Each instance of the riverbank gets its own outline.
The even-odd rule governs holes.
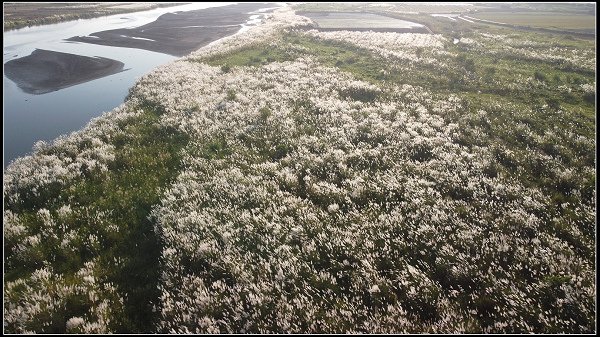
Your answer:
[[[123,71],[124,63],[104,57],[90,57],[40,49],[36,49],[31,55],[10,61],[5,64],[5,72],[6,76],[17,84],[20,89],[27,93],[38,95],[54,91]]]
[[[116,15],[86,20],[73,21],[6,32],[4,36],[4,62],[28,56],[36,49],[41,49],[92,57],[98,56],[122,62],[127,70],[44,94],[34,94],[24,91],[10,78],[4,75],[5,104],[4,108],[5,122],[4,167],[17,158],[30,153],[34,144],[40,140],[48,142],[63,134],[67,134],[83,127],[93,118],[111,110],[121,104],[136,80],[159,65],[172,61],[177,57],[168,54],[155,52],[145,49],[123,48],[87,43],[65,42],[65,39],[80,35],[85,36],[108,28],[117,29],[144,25],[157,20],[159,16],[169,12],[195,11],[213,7],[217,10],[229,7],[225,3],[195,3],[189,5],[151,10],[123,15]],[[251,19],[246,21],[246,16],[233,24],[237,24],[230,35],[243,31],[257,21],[252,14]],[[207,29],[203,32],[196,31],[210,42],[218,39],[223,35],[214,35]],[[260,20],[262,11],[257,10],[256,15]],[[273,7],[266,3],[262,8]]]
[[[168,13],[161,16],[155,21],[142,26],[130,29],[116,29],[97,32],[87,36],[77,36],[67,40],[102,45],[144,49],[176,56],[184,56],[197,49],[219,39],[235,33],[241,28],[241,24],[249,19],[253,12],[269,6],[265,3],[243,3],[228,6],[185,12]]]
[[[236,33],[250,17],[252,12],[264,8],[265,4],[237,4],[235,5],[184,12],[167,13],[162,15],[154,22],[131,29],[115,29],[93,33],[91,36],[77,36],[66,40],[70,41],[121,47],[142,49],[177,56],[183,56],[214,41]],[[32,94],[43,94],[116,73],[123,69],[124,63],[109,58],[84,56],[47,50],[36,50],[28,56],[9,61],[5,64],[6,76],[17,84],[24,92]]]

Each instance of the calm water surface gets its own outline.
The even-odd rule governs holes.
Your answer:
[[[120,105],[137,79],[157,66],[175,60],[174,56],[138,49],[106,46],[64,41],[64,39],[79,35],[84,36],[102,30],[135,27],[152,22],[164,13],[187,10],[191,10],[229,5],[233,3],[195,3],[193,4],[104,17],[21,29],[4,33],[3,64],[12,59],[29,55],[36,48],[88,56],[98,56],[110,58],[123,62],[125,71],[46,94],[38,95],[27,94],[20,90],[13,82],[3,75],[3,91],[4,151],[3,155],[4,169],[14,158],[29,154],[34,143],[39,140],[50,141],[60,135],[81,129],[93,118]]]

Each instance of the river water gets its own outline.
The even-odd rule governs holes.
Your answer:
[[[49,93],[38,95],[28,94],[19,89],[14,82],[3,76],[3,92],[4,150],[3,154],[4,168],[15,158],[26,155],[31,152],[33,144],[39,140],[50,141],[60,135],[81,129],[93,118],[122,104],[129,90],[139,78],[157,66],[178,59],[170,55],[139,49],[115,47],[65,41],[64,39],[76,36],[85,36],[98,31],[121,28],[132,28],[152,22],[164,13],[224,6],[234,3],[194,3],[192,4],[110,16],[25,28],[4,33],[3,64],[10,60],[28,55],[37,48],[88,56],[99,56],[117,60],[123,62],[125,71]],[[252,16],[246,24],[256,23],[258,17]],[[242,30],[248,29],[246,25],[241,25]]]

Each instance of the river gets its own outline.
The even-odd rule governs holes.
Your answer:
[[[234,3],[195,3],[186,5],[155,9],[147,11],[121,14],[91,19],[73,21],[49,25],[31,27],[5,32],[4,41],[3,64],[10,60],[28,55],[37,48],[86,56],[100,56],[123,62],[125,71],[49,93],[38,95],[28,94],[19,89],[14,82],[3,76],[3,94],[4,150],[3,154],[4,168],[15,158],[29,154],[34,143],[39,140],[50,141],[60,135],[81,129],[93,118],[120,105],[137,79],[157,66],[178,59],[174,56],[140,49],[115,47],[67,41],[63,40],[75,36],[84,36],[99,31],[110,29],[138,27],[156,20],[160,15],[171,12],[193,10],[230,5]],[[257,16],[253,16],[245,24],[241,22],[241,30],[247,29],[249,25],[257,23]]]

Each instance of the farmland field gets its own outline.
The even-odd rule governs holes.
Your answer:
[[[50,143],[37,143],[33,155],[18,159],[6,169],[4,179],[5,331],[13,333],[453,333],[596,333],[596,307],[596,49],[595,40],[553,32],[532,31],[432,16],[428,13],[404,13],[401,6],[370,6],[369,22],[334,21],[331,10],[362,10],[369,5],[305,5],[278,8],[256,27],[207,46],[141,77],[130,91],[125,103],[77,132]],[[392,17],[426,24],[431,33],[358,31],[351,28],[388,24]],[[339,30],[319,30],[318,17],[330,17],[320,23]]]
[[[332,12],[321,12],[317,13],[306,13],[305,15],[315,21],[319,28],[330,28],[342,30],[345,29],[351,29],[364,28],[368,29],[389,28],[393,29],[398,28],[405,28],[420,27],[421,25],[406,21],[374,14],[366,13],[354,13]]]
[[[564,14],[553,12],[480,12],[469,15],[479,19],[481,19],[516,25],[547,28],[566,29],[594,30],[595,26],[595,16],[587,14],[572,14],[568,13]]]

